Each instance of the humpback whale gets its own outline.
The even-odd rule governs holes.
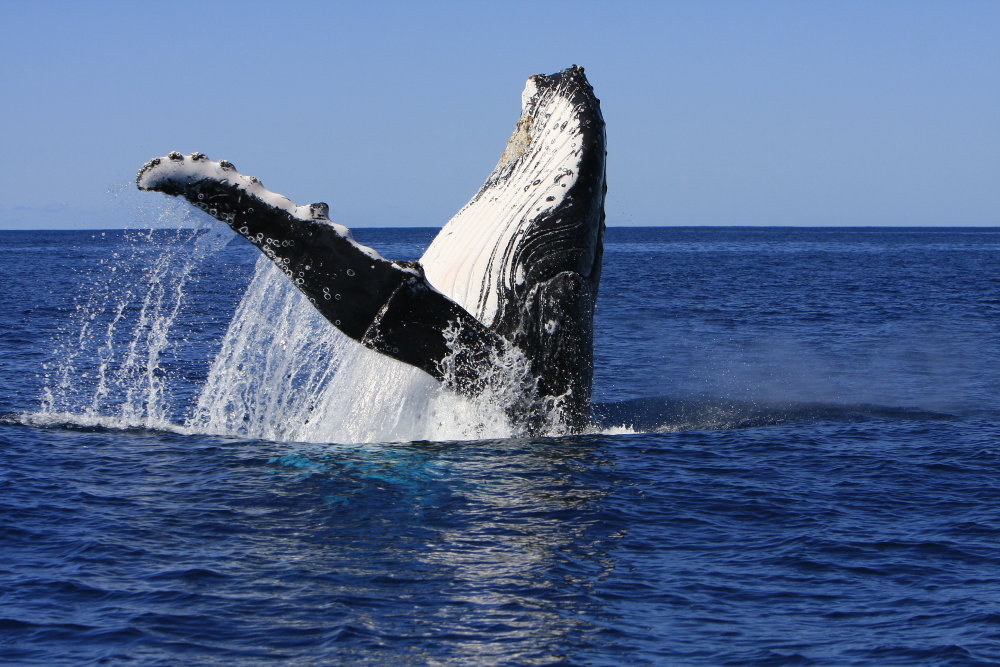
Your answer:
[[[574,66],[551,75],[530,76],[522,94],[522,113],[497,165],[475,196],[442,228],[418,262],[393,261],[356,242],[349,229],[330,220],[328,204],[298,205],[266,189],[256,177],[240,174],[228,160],[212,161],[202,154],[173,152],[147,162],[137,174],[137,188],[180,197],[227,225],[266,255],[331,324],[364,346],[425,371],[454,390],[470,396],[505,394],[508,417],[537,432],[555,409],[564,427],[577,431],[589,422],[593,363],[593,316],[601,271],[604,228],[606,136],[600,104],[580,67]]]

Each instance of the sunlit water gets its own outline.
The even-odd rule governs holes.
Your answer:
[[[495,408],[450,395],[424,374],[361,349],[332,330],[225,229],[176,228],[180,209],[167,209],[157,232],[4,232],[0,321],[0,447],[0,663],[33,665],[396,664],[986,665],[1000,662],[1000,427],[1000,229],[608,229],[596,329],[595,415],[588,435],[520,439]],[[396,260],[418,258],[435,230],[357,230],[356,237]]]

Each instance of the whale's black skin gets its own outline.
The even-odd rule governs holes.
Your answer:
[[[494,327],[495,331],[528,355],[541,396],[563,396],[567,419],[576,428],[582,428],[589,421],[593,370],[593,317],[601,274],[605,225],[604,203],[607,190],[605,173],[606,159],[605,125],[597,99],[581,68],[575,66],[550,76],[536,75],[531,78],[540,90],[557,89],[570,99],[578,115],[581,129],[577,178],[558,207],[535,218],[512,254],[513,264],[523,266],[525,283],[506,290],[501,299],[501,313]],[[547,333],[545,323],[556,320],[561,324],[555,335]]]
[[[604,227],[605,169],[605,132],[599,104],[581,69],[575,66],[550,76],[532,76],[535,87],[570,100],[580,125],[577,178],[556,207],[539,213],[504,251],[504,260],[523,274],[521,282],[501,288],[499,312],[489,327],[429,283],[419,262],[391,262],[353,241],[347,229],[328,221],[326,203],[302,207],[264,189],[255,178],[242,175],[226,160],[216,163],[197,153],[185,156],[175,152],[145,164],[137,176],[138,188],[182,197],[230,227],[275,262],[327,320],[351,338],[376,351],[419,368],[472,397],[486,390],[493,367],[515,348],[526,357],[537,386],[534,399],[523,397],[508,406],[508,414],[531,431],[541,427],[544,420],[537,412],[550,398],[561,401],[564,423],[572,430],[580,430],[589,420],[593,359],[593,314],[600,275]],[[502,161],[476,197],[487,196],[493,186],[512,175],[514,160]]]
[[[501,339],[458,305],[429,286],[418,263],[393,262],[367,254],[363,248],[328,223],[326,203],[309,206],[312,219],[303,220],[241,188],[235,171],[224,160],[220,163],[222,172],[231,171],[233,178],[227,179],[183,175],[161,179],[151,187],[142,187],[144,173],[168,161],[177,163],[209,161],[201,155],[185,156],[173,152],[166,157],[153,160],[139,174],[140,188],[185,198],[247,239],[277,264],[326,319],[351,338],[372,349],[426,371],[439,380],[447,379],[462,393],[476,394],[481,373],[476,370],[504,347]],[[459,350],[454,373],[445,378],[439,363],[455,349]],[[445,332],[457,330],[458,341],[449,340]]]

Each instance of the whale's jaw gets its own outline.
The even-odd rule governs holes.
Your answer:
[[[605,126],[598,101],[581,68],[574,66],[550,76],[538,75],[530,77],[522,94],[522,112],[501,159],[477,194],[445,225],[420,259],[430,283],[527,355],[541,396],[560,397],[566,418],[577,428],[589,418],[593,363],[592,325],[603,255],[606,143]]]
[[[186,198],[201,210],[222,221],[261,250],[335,327],[371,349],[422,369],[470,397],[494,390],[505,376],[494,371],[516,357],[528,360],[531,397],[512,391],[507,413],[529,431],[542,429],[547,420],[540,412],[557,406],[563,426],[577,431],[588,423],[593,369],[593,314],[600,275],[604,226],[605,168],[605,129],[598,102],[581,68],[575,66],[550,76],[531,76],[522,96],[522,115],[498,165],[477,194],[440,232],[419,262],[392,262],[354,241],[348,229],[328,220],[326,203],[300,207],[263,187],[256,178],[242,175],[228,161],[213,162],[200,154],[172,154],[146,163],[137,176],[138,188]]]

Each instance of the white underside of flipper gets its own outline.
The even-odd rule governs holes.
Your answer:
[[[176,151],[163,158],[155,158],[144,165],[137,175],[137,184],[140,190],[155,190],[165,182],[192,184],[205,180],[228,184],[278,210],[283,211],[290,217],[304,222],[319,221],[328,226],[362,253],[375,260],[384,259],[373,249],[355,242],[351,230],[340,224],[330,221],[323,212],[321,219],[316,216],[315,205],[296,205],[284,196],[266,189],[257,177],[241,174],[228,160],[211,161],[203,154],[195,152],[185,157]],[[213,217],[220,218],[208,205],[200,202],[191,202],[195,206]]]
[[[522,94],[522,114],[499,162],[482,188],[442,229],[420,260],[431,285],[467,310],[486,326],[493,325],[500,309],[500,297],[504,287],[511,288],[525,279],[513,262],[513,253],[535,219],[558,207],[578,178],[581,159],[581,124],[573,104],[556,89],[539,89],[530,78]]]

